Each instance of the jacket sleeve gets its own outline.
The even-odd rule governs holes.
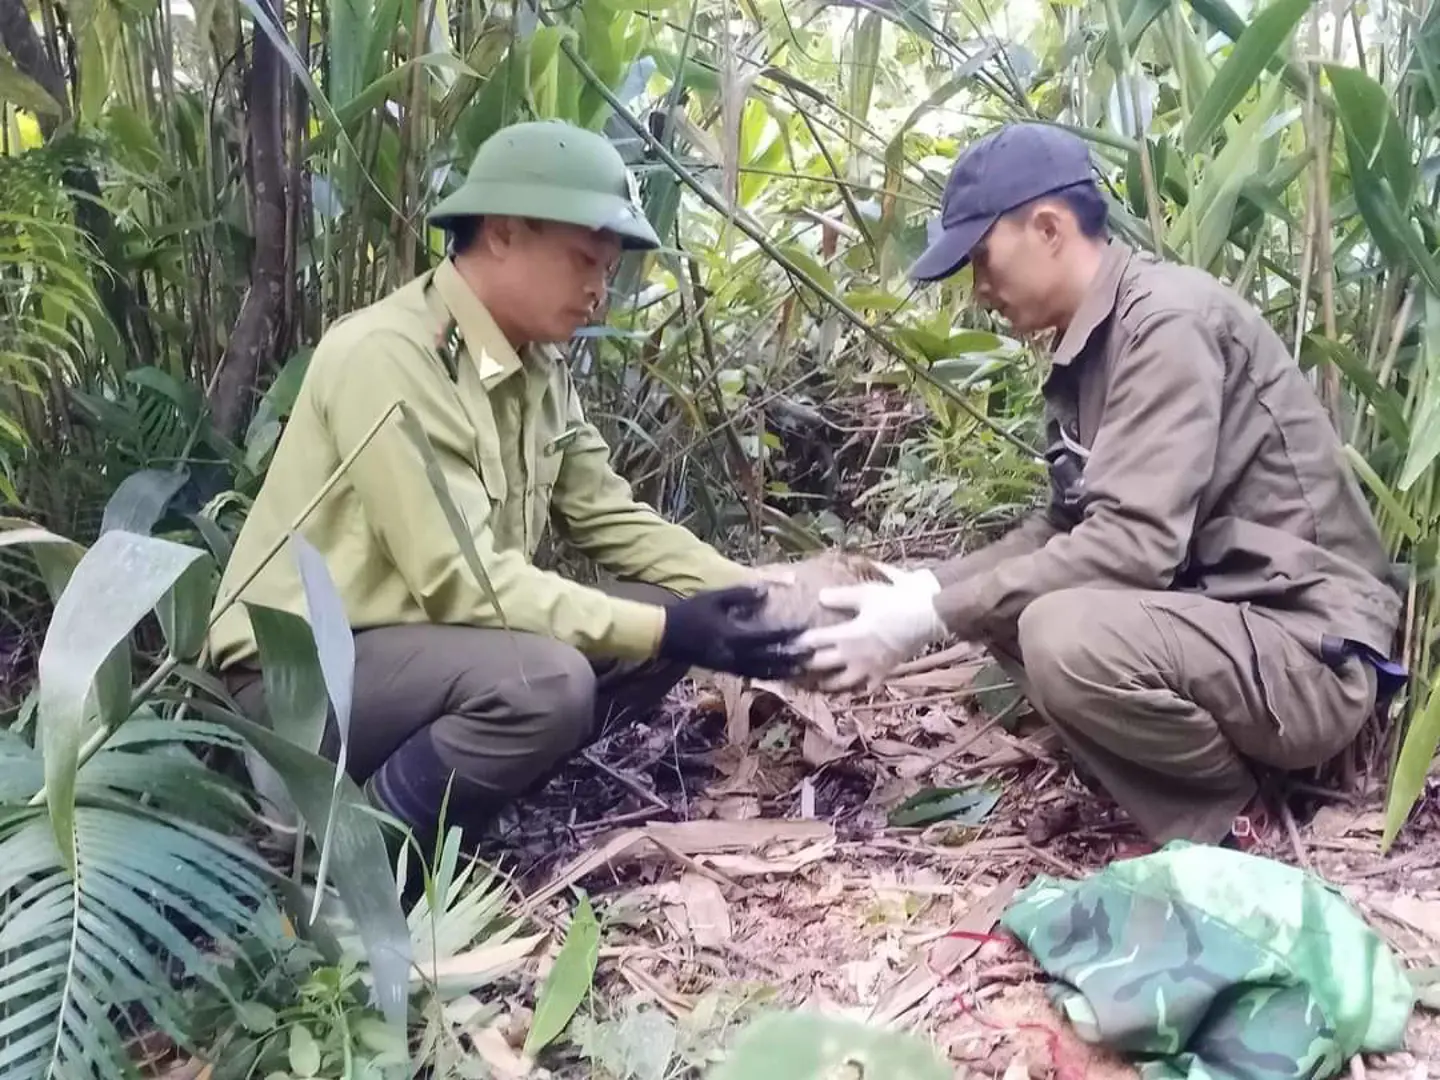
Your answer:
[[[555,527],[568,541],[611,573],[666,588],[682,596],[748,582],[753,572],[727,558],[685,528],[662,518],[652,507],[635,499],[630,485],[611,467],[610,450],[600,433],[587,419],[572,385],[568,389],[568,424],[575,433],[566,449],[551,498]]]
[[[653,655],[663,628],[664,612],[659,607],[613,597],[532,566],[519,551],[496,549],[489,525],[492,500],[471,458],[475,438],[453,387],[436,358],[402,334],[381,332],[336,345],[348,350],[342,361],[323,366],[324,378],[317,388],[319,408],[341,458],[355,449],[379,417],[398,400],[407,404],[419,417],[500,607],[472,572],[429,481],[421,455],[394,415],[359,455],[345,477],[363,506],[373,542],[379,544],[431,622],[508,628],[550,636],[587,653],[638,659]]]
[[[1051,537],[1042,547],[943,589],[936,600],[936,612],[956,636],[973,639],[1011,632],[1025,606],[1048,592],[1081,586],[1161,590],[1169,588],[1189,549],[1201,494],[1213,471],[1218,440],[1224,372],[1220,350],[1211,332],[1194,313],[1161,311],[1142,321],[1116,360],[1104,405],[1103,419],[1084,469],[1085,501],[1082,519],[1073,530]]]
[[[1025,517],[1019,524],[993,542],[974,551],[947,561],[934,568],[933,572],[943,589],[966,579],[992,570],[1002,562],[1012,558],[1033,553],[1043,547],[1046,542],[1061,531],[1052,524],[1047,513],[1042,510]]]

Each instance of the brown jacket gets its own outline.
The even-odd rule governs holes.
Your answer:
[[[1323,636],[1351,639],[1389,656],[1401,610],[1377,527],[1342,455],[1340,443],[1314,391],[1262,315],[1202,270],[1162,262],[1112,240],[1096,280],[1058,346],[1044,388],[1053,492],[1047,508],[993,545],[940,567],[937,611],[956,635],[968,639],[1010,638],[1022,610],[1040,594],[1080,586],[1187,591],[1264,608],[1319,656]]]

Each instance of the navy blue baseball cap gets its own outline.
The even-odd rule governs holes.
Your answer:
[[[936,281],[956,273],[967,264],[972,250],[1002,215],[1038,197],[1083,183],[1094,183],[1087,144],[1062,128],[1036,123],[1008,124],[971,145],[958,157],[945,187],[940,216],[929,223],[929,245],[908,272],[913,281]]]

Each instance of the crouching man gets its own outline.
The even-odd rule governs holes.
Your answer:
[[[901,572],[895,582],[834,591],[824,601],[855,613],[851,621],[800,638],[832,691],[876,684],[898,663],[946,636],[985,642],[1071,751],[1154,841],[1223,842],[1262,821],[1255,766],[1292,770],[1319,765],[1348,745],[1375,706],[1378,685],[1404,675],[1388,660],[1401,609],[1375,523],[1341,455],[1341,446],[1312,388],[1261,315],[1205,272],[1156,260],[1106,236],[1107,215],[1083,142],[1055,127],[1016,124],[973,144],[954,165],[930,245],[911,271],[914,279],[933,282],[972,265],[976,297],[1023,333],[1054,330],[1054,350],[1044,387],[1051,493],[1047,509],[990,546],[929,571]]]
[[[505,127],[480,147],[463,187],[436,208],[430,219],[451,233],[451,257],[385,299],[336,322],[320,340],[270,471],[235,546],[220,594],[240,583],[397,400],[416,413],[471,532],[500,609],[470,571],[431,487],[415,446],[392,418],[310,513],[302,532],[324,557],[355,632],[356,669],[347,768],[375,803],[429,838],[449,787],[448,821],[469,828],[482,826],[506,800],[539,784],[608,719],[629,720],[649,711],[692,666],[767,678],[793,673],[799,663],[785,647],[794,632],[758,630],[741,624],[760,599],[747,571],[639,501],[608,463],[608,448],[585,416],[559,350],[598,310],[622,250],[657,248],[659,241],[630,195],[631,183],[622,159],[602,136],[563,124],[540,121]],[[212,653],[238,703],[258,719],[267,713],[255,638],[242,606],[235,606],[213,630]],[[594,589],[533,566],[532,559],[551,522],[562,536],[618,581]],[[292,555],[284,550],[241,596],[251,603],[302,613],[303,595]],[[332,717],[321,750],[333,758],[339,747]]]

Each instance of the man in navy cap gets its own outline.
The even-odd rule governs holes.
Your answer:
[[[990,546],[929,570],[896,572],[893,583],[832,590],[824,601],[855,616],[839,626],[810,631],[798,641],[831,691],[877,685],[898,663],[947,637],[985,642],[1072,751],[1153,841],[1242,842],[1265,817],[1256,770],[1316,767],[1347,746],[1375,706],[1377,687],[1402,674],[1388,660],[1401,608],[1375,522],[1341,455],[1339,441],[1311,386],[1263,317],[1227,287],[1197,269],[1166,263],[1107,236],[1107,213],[1084,142],[1049,124],[1017,124],[969,146],[954,166],[928,247],[911,271],[915,279],[934,282],[972,265],[975,295],[1021,332],[1055,331],[1044,395],[1050,492],[1045,508]]]

